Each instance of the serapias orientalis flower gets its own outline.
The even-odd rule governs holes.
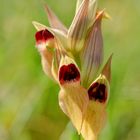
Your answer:
[[[66,28],[59,19],[49,7],[45,4],[45,9],[47,13],[48,18],[51,28],[44,25],[34,21],[33,24],[37,30],[36,36],[36,46],[41,56],[42,65],[44,72],[58,83],[60,87],[60,91],[58,96],[59,102],[60,107],[64,113],[68,116],[76,129],[77,129],[78,133],[82,135],[85,140],[96,140],[99,134],[105,123],[106,117],[106,107],[109,97],[110,88],[111,72],[111,64],[112,54],[109,58],[103,67],[103,39],[101,29],[101,24],[103,18],[108,16],[105,10],[99,11],[97,9],[97,0],[77,0],[77,6],[74,18],[69,28]]]

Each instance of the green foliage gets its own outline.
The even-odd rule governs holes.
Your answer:
[[[11,1],[7,0],[1,0],[0,24],[1,28],[0,35],[0,108],[0,139],[5,140],[57,140],[62,138],[62,134],[65,135],[65,139],[74,140],[78,140],[78,136],[73,129],[72,126],[66,127],[68,121],[66,116],[62,112],[59,107],[57,98],[59,89],[56,84],[45,76],[42,70],[40,62],[40,57],[35,47],[34,35],[36,31],[31,23],[34,19],[48,26],[47,17],[42,7],[42,3],[38,0],[30,1],[26,0],[22,1],[14,0]],[[139,10],[140,1],[136,0],[132,1],[127,0],[119,1],[121,0],[103,1],[99,0],[100,9],[106,8],[108,13],[111,15],[112,19],[103,21],[103,30],[105,53],[105,61],[112,51],[114,54],[112,64],[112,78],[110,99],[107,110],[108,110],[108,119],[107,124],[100,136],[100,140],[139,140],[140,138],[140,108],[139,110],[140,102],[140,73],[139,75],[140,65],[139,59],[140,49],[139,35],[140,31],[139,25],[140,19],[140,8]],[[70,24],[74,14],[76,0],[60,0],[58,3],[57,0],[45,0],[60,18],[68,27]]]

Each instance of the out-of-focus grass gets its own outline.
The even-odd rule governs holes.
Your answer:
[[[0,16],[0,25],[1,29],[0,34],[0,107],[0,139],[5,140],[58,140],[61,134],[64,135],[60,137],[66,140],[66,136],[71,137],[68,135],[74,135],[75,132],[71,130],[71,127],[65,128],[68,121],[65,115],[61,111],[58,105],[57,97],[59,89],[56,84],[45,76],[42,70],[38,53],[34,46],[35,42],[34,37],[35,30],[31,23],[34,19],[48,26],[48,22],[44,11],[42,7],[42,3],[38,0],[31,1],[23,0],[25,1],[11,0],[13,1],[5,0],[1,0],[0,9],[1,9]],[[108,121],[106,126],[100,136],[100,140],[108,139],[109,140],[140,140],[140,134],[139,132],[140,128],[140,73],[139,75],[140,67],[140,40],[139,42],[140,29],[139,25],[140,19],[140,8],[139,10],[140,1],[136,0],[132,1],[128,0],[115,0],[105,1],[99,0],[99,5],[100,9],[105,7],[112,17],[112,20],[103,20],[103,30],[105,53],[105,61],[110,53],[114,52],[112,67],[112,78],[110,99],[107,110],[108,110]],[[68,27],[70,24],[74,14],[75,4],[76,0],[67,1],[67,0],[45,0],[60,18]],[[77,140],[76,135],[73,139]]]

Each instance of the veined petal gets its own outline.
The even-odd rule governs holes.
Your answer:
[[[103,40],[101,30],[101,24],[103,13],[102,11],[98,16],[97,14],[96,20],[92,27],[89,30],[83,51],[82,56],[81,54],[82,71],[82,84],[86,87],[88,87],[91,82],[92,82],[96,75],[100,67],[103,60]]]
[[[83,1],[80,7],[79,8],[78,12],[76,14],[70,27],[68,33],[68,38],[70,38],[71,45],[71,49],[74,51],[80,51],[83,46],[84,41],[84,37],[86,33],[87,25],[87,18],[88,10],[89,0],[83,0]]]
[[[105,76],[104,75],[100,75],[90,86],[88,89],[89,102],[85,115],[81,133],[85,140],[97,140],[98,135],[101,130],[103,127],[105,123],[106,117],[106,113],[105,108],[106,110],[106,105],[109,93],[109,84]]]
[[[83,88],[80,84],[80,73],[78,68],[73,61],[73,60],[68,57],[65,57],[61,62],[59,70],[59,80],[61,89],[59,95],[59,104],[64,113],[68,116],[77,130],[79,134],[81,134],[80,133],[82,126],[84,114],[86,110],[88,103],[89,100],[88,95],[86,89]]]
[[[97,9],[97,0],[90,0],[88,8],[88,27],[92,27],[91,26],[95,20],[96,11]],[[80,6],[83,0],[77,0],[76,10],[76,14],[77,13]]]
[[[106,77],[110,84],[111,78],[111,67],[112,55],[114,54],[112,54],[107,61],[104,67],[103,66],[102,74]]]
[[[48,5],[45,5],[45,9],[47,13],[48,19],[51,27],[54,28],[58,29],[62,31],[66,34],[67,34],[67,29],[58,18],[54,13],[49,7]]]
[[[93,24],[95,20],[95,17],[97,9],[97,1],[95,0],[90,0],[90,2],[88,12],[88,27],[91,27]]]

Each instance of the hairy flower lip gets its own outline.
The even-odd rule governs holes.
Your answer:
[[[79,71],[74,64],[71,63],[67,65],[63,65],[60,67],[59,74],[59,81],[61,85],[62,85],[66,83],[73,83],[79,81],[80,81],[80,75]]]
[[[96,82],[92,84],[88,90],[89,99],[92,100],[99,101],[101,103],[105,103],[107,99],[107,94],[106,85],[102,83]]]
[[[36,32],[35,36],[36,42],[36,44],[40,44],[44,42],[48,42],[47,41],[54,38],[53,34],[46,29],[42,30],[39,30],[41,31]]]

